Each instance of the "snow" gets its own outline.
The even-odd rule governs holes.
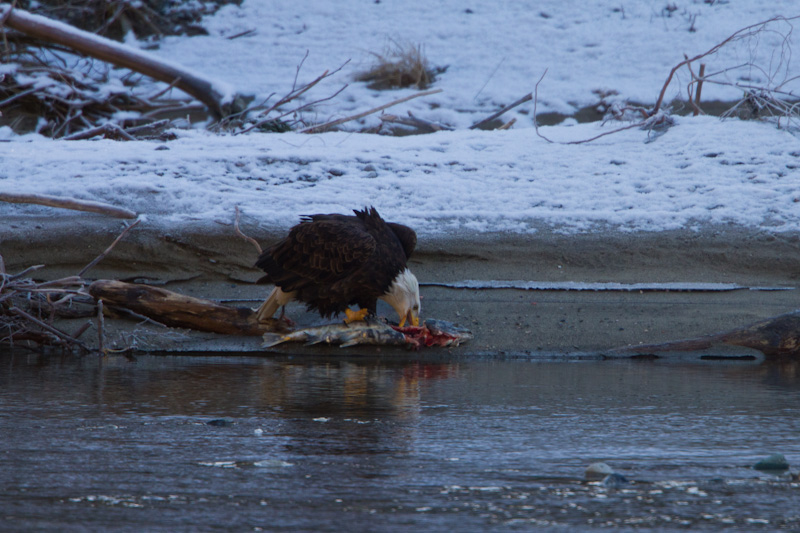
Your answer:
[[[441,120],[461,128],[532,91],[537,80],[547,68],[548,74],[541,86],[539,112],[556,111],[567,114],[599,100],[594,90],[614,90],[629,100],[653,103],[671,68],[685,58],[705,52],[741,28],[780,15],[800,15],[800,9],[794,0],[777,0],[769,3],[680,1],[565,2],[561,0],[541,0],[536,2],[466,3],[454,0],[433,3],[423,0],[367,2],[353,0],[326,4],[313,0],[286,1],[246,1],[241,9],[229,5],[208,22],[209,37],[167,39],[160,50],[163,57],[180,57],[183,62],[223,79],[234,80],[241,91],[264,97],[272,93],[283,95],[307,51],[300,78],[307,81],[350,60],[340,74],[314,92],[316,97],[327,96],[342,84],[350,83],[347,92],[321,112],[324,119],[352,114],[395,99],[352,82],[353,74],[371,67],[375,55],[394,45],[420,45],[433,66],[449,67],[435,86],[445,89],[442,94],[412,103],[406,108],[430,120]],[[783,33],[791,32],[791,24],[779,22],[755,37],[742,40],[708,61],[708,73],[750,62],[765,70],[749,69],[746,73],[752,83],[772,77],[776,83],[789,77],[782,69],[792,58],[781,57]],[[706,100],[740,98],[741,89],[705,85]],[[667,95],[669,99],[684,95],[687,78],[683,71]],[[224,37],[255,29],[257,33],[225,42]],[[529,125],[531,115],[510,114]],[[671,4],[678,8],[669,15],[665,7]],[[737,81],[738,71],[730,74],[731,81]],[[218,53],[221,46],[230,53]]]
[[[796,134],[766,122],[708,117],[675,117],[675,125],[659,136],[634,127],[584,144],[549,143],[537,135],[532,122],[532,101],[503,116],[518,121],[507,131],[472,131],[465,128],[529,92],[545,70],[549,71],[539,87],[538,112],[570,113],[599,102],[598,90],[617,91],[612,100],[654,103],[670,69],[688,55],[702,53],[741,28],[777,15],[798,15],[796,2],[670,2],[679,8],[667,16],[664,2],[520,2],[488,3],[344,0],[340,2],[244,0],[241,6],[229,5],[204,21],[209,36],[165,38],[152,54],[212,77],[258,99],[288,93],[307,51],[298,81],[308,81],[351,60],[342,70],[307,93],[305,102],[323,98],[349,83],[342,94],[318,107],[306,120],[323,122],[369,109],[415,92],[410,89],[377,92],[352,79],[355,73],[368,67],[374,55],[393,42],[420,44],[433,66],[449,66],[433,85],[444,92],[411,101],[386,111],[443,122],[457,130],[407,137],[341,132],[318,134],[215,134],[202,129],[176,130],[177,141],[52,141],[37,135],[16,136],[8,127],[0,127],[0,192],[59,195],[109,203],[146,215],[148,226],[162,228],[185,225],[212,228],[231,224],[238,205],[247,224],[289,228],[303,213],[340,212],[374,204],[385,218],[413,226],[420,235],[497,232],[532,233],[546,227],[561,232],[699,230],[712,223],[775,232],[800,232],[800,143]],[[760,35],[738,41],[709,59],[707,73],[747,63],[760,66],[719,75],[732,83],[778,84],[800,73],[800,64],[790,56],[789,24],[782,22]],[[578,124],[572,119],[539,130],[548,138],[562,142],[586,139],[628,124],[619,122]],[[738,99],[742,91],[731,86],[706,84],[702,99]],[[54,213],[51,207],[0,204],[0,217],[25,213]],[[682,71],[667,91],[667,100],[685,95],[687,75]],[[379,124],[376,115],[345,126],[346,130]],[[798,80],[785,83],[783,90],[797,90]],[[254,28],[256,32],[234,39],[226,38]]]

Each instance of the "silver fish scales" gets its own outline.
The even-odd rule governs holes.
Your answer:
[[[287,342],[302,342],[309,346],[324,343],[345,347],[359,345],[386,345],[405,346],[418,349],[424,346],[456,346],[472,338],[471,332],[464,328],[443,320],[427,319],[422,326],[396,327],[375,320],[353,322],[348,324],[339,323],[300,329],[287,334],[267,333],[263,336],[264,342],[262,346],[268,348]]]

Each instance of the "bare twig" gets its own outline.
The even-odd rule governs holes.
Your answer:
[[[293,84],[292,90],[267,109],[261,113],[262,119],[242,130],[234,133],[235,135],[247,133],[257,128],[269,123],[278,121],[285,116],[293,114],[324,101],[330,100],[342,92],[347,87],[347,83],[343,86],[332,95],[306,104],[276,116],[268,116],[278,108],[298,98],[315,86],[321,81],[332,76],[340,71],[349,63],[349,59],[333,71],[326,71],[315,79],[299,88],[296,88],[297,78],[300,68],[308,55],[308,51],[306,54],[298,67]],[[246,115],[247,112],[255,110],[255,107],[241,114]]]
[[[444,130],[452,131],[453,128],[425,120],[415,116],[408,110],[408,117],[399,116],[391,114],[386,114],[380,115],[379,119],[385,123],[394,123],[414,127],[423,132],[434,132]]]
[[[265,122],[269,122],[271,120],[279,120],[286,116],[296,114],[306,109],[314,106],[318,104],[332,99],[339,95],[343,91],[349,86],[345,84],[335,92],[329,96],[313,101],[291,110],[287,111],[268,120]]]
[[[72,335],[73,338],[78,339],[92,326],[92,321],[88,321],[85,323],[74,333]]]
[[[535,132],[538,136],[544,140],[549,143],[555,143],[552,140],[540,133],[538,123],[537,117],[538,97],[538,89],[540,84],[544,78],[547,73],[548,69],[546,68],[535,85],[534,92],[534,104],[533,121]]]
[[[98,341],[98,350],[100,354],[105,355],[104,346],[104,322],[103,299],[97,299],[97,319]]]
[[[0,102],[0,108],[4,107],[16,100],[23,98],[28,95],[36,92],[40,90],[40,87],[33,87],[33,88],[23,91],[12,96]]]
[[[554,141],[543,135],[539,130],[538,123],[536,120],[536,113],[538,97],[538,88],[540,84],[547,72],[546,68],[542,75],[535,85],[534,94],[534,125],[536,134],[549,143],[564,144],[579,144],[591,142],[604,136],[613,134],[618,132],[637,127],[641,127],[647,124],[647,120],[628,125],[617,129],[605,132],[591,138],[581,140],[564,142]]]
[[[33,271],[40,269],[44,267],[44,265],[34,265],[32,266],[27,268],[21,272],[15,275],[8,276],[8,280],[11,281],[21,278],[26,274]]]
[[[311,126],[299,130],[299,133],[316,133],[321,132],[344,123],[359,119],[369,115],[410,100],[442,92],[442,89],[436,89],[407,96],[358,114],[331,121],[323,124]]]
[[[16,193],[0,192],[0,201],[15,203],[22,203],[43,205],[53,207],[98,213],[119,218],[131,219],[137,216],[134,212],[104,203],[86,200],[81,200],[73,198],[36,194],[22,194]]]
[[[8,311],[25,319],[37,325],[37,326],[70,343],[81,348],[87,352],[91,351],[86,345],[77,339],[42,321],[16,306],[12,306]]]
[[[103,323],[103,301],[97,302],[85,289],[84,273],[105,257],[130,229],[134,227],[141,219],[138,219],[124,230],[109,247],[77,275],[44,282],[38,282],[24,276],[37,269],[42,265],[30,267],[15,275],[8,275],[0,256],[0,320],[0,327],[10,332],[0,339],[1,343],[28,342],[41,346],[58,345],[70,348],[79,348],[89,353],[89,347],[76,339],[90,326],[85,324],[73,337],[50,324],[55,316],[71,318],[99,315],[97,321],[99,332],[99,350],[105,354]],[[45,321],[35,315],[41,316],[46,314],[50,316],[50,320]],[[88,311],[80,306],[89,306]]]
[[[426,120],[420,118],[413,115],[411,111],[407,111],[408,116],[412,121],[421,125],[424,125],[430,128],[434,131],[447,130],[452,132],[453,128],[442,124],[436,123]]]
[[[151,100],[155,100],[159,98],[168,92],[176,86],[179,80],[176,79],[171,82],[163,89],[148,97]]]
[[[105,123],[105,124],[86,130],[79,131],[75,133],[61,138],[64,140],[85,140],[100,135],[104,135],[111,138],[119,138],[130,141],[136,139],[131,135],[119,126],[113,123]]]
[[[675,74],[681,67],[686,66],[691,73],[691,80],[687,87],[688,99],[696,115],[702,112],[699,106],[702,83],[712,83],[750,90],[743,99],[722,116],[727,116],[732,113],[744,103],[749,102],[757,111],[767,109],[772,115],[786,116],[790,120],[797,115],[800,103],[783,101],[774,97],[775,94],[795,98],[795,94],[780,89],[787,83],[796,78],[789,78],[773,88],[743,85],[739,83],[721,82],[711,79],[714,76],[746,66],[759,71],[769,77],[769,73],[750,63],[725,69],[710,75],[705,75],[705,63],[701,64],[699,76],[693,72],[692,63],[717,52],[723,47],[732,42],[749,36],[753,36],[764,30],[765,26],[771,23],[782,21],[788,23],[791,27],[790,21],[800,19],[800,15],[792,17],[778,16],[740,29],[708,50],[691,58],[684,54],[684,60],[673,67],[662,87],[655,105],[652,109],[636,108],[625,108],[614,114],[616,119],[622,119],[627,111],[639,113],[644,120],[603,133],[588,139],[566,142],[560,144],[579,144],[593,141],[607,135],[638,127],[652,131],[660,127],[667,127],[673,123],[670,117],[661,110],[666,92]],[[555,142],[540,133],[535,119],[538,97],[538,87],[544,76],[544,73],[535,86],[534,97],[534,125],[538,136],[549,142]],[[696,95],[692,95],[692,86],[697,85]],[[784,35],[784,47],[789,36]],[[782,54],[779,62],[786,62]]]
[[[168,119],[164,119],[156,121],[137,126],[131,127],[125,129],[126,132],[132,135],[138,134],[145,131],[156,130],[163,128],[169,125],[171,121]]]
[[[168,328],[169,326],[138,313],[124,307],[118,306],[109,306],[114,312],[118,312],[126,314],[141,321],[141,322],[145,322],[161,328]]]
[[[296,68],[296,70],[292,85],[292,89],[291,92],[294,92],[297,86],[297,81],[302,67],[309,55],[310,52],[307,48],[303,57],[300,61]],[[323,75],[324,77],[327,73],[327,70]]]
[[[499,117],[510,110],[520,105],[533,99],[533,93],[528,93],[528,94],[519,99],[511,104],[505,107],[499,111],[484,119],[470,126],[469,129],[476,129],[486,124]]]
[[[507,130],[511,128],[516,122],[517,118],[512,118],[511,120],[497,128],[497,130]]]
[[[561,143],[562,144],[581,144],[591,142],[598,139],[608,135],[614,134],[622,131],[639,127],[640,128],[646,126],[646,121],[644,121],[635,123],[596,135],[596,136],[586,139]]]
[[[761,22],[747,26],[738,30],[725,39],[706,51],[691,58],[687,58],[673,67],[670,71],[666,80],[662,87],[655,105],[650,112],[651,117],[660,110],[664,97],[674,75],[680,68],[717,52],[721,48],[732,41],[753,33],[754,28],[762,28],[768,24],[773,22],[782,21],[788,22],[800,18],[800,15],[791,17],[777,16]]]
[[[82,283],[83,281],[80,276],[70,276],[68,277],[41,283],[37,285],[37,289],[41,290],[46,288],[55,287],[74,286]]]
[[[693,115],[695,116],[699,115],[702,111],[699,105],[701,100],[701,96],[702,88],[705,74],[705,70],[706,64],[701,62],[699,70],[699,80],[697,84],[695,99],[693,103],[694,109]]]
[[[239,226],[240,218],[240,211],[238,206],[235,206],[235,218],[234,225],[235,233],[242,238],[248,242],[254,245],[257,250],[260,256],[263,251],[259,243],[255,239],[244,234],[240,229],[240,224]]]
[[[118,242],[133,228],[141,221],[141,218],[138,218],[121,232],[117,238],[98,256],[91,262],[82,269],[78,274],[79,277],[83,277],[85,273],[107,256]]]
[[[256,33],[257,29],[248,29],[250,30],[245,30],[241,32],[227,37],[228,40],[232,40],[245,36],[255,33]]]

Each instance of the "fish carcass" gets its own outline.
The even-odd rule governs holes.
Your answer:
[[[374,320],[332,324],[299,329],[287,334],[265,333],[263,347],[268,348],[287,342],[302,342],[309,346],[322,343],[338,345],[344,347],[359,345],[385,345],[404,346],[415,349],[432,346],[457,346],[472,338],[472,333],[467,329],[443,320],[427,319],[422,326],[414,326],[398,327]]]

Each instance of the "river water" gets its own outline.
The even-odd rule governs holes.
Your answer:
[[[0,355],[0,528],[4,531],[385,531],[586,530],[607,528],[716,530],[735,527],[751,530],[800,529],[800,483],[790,476],[756,471],[750,465],[773,452],[784,453],[796,474],[800,465],[800,367],[797,363],[773,364],[708,362],[672,364],[658,361],[554,361],[410,355],[406,357],[335,357],[143,356],[132,362],[122,357],[44,356],[18,353]],[[587,465],[604,461],[629,482],[584,480]]]

